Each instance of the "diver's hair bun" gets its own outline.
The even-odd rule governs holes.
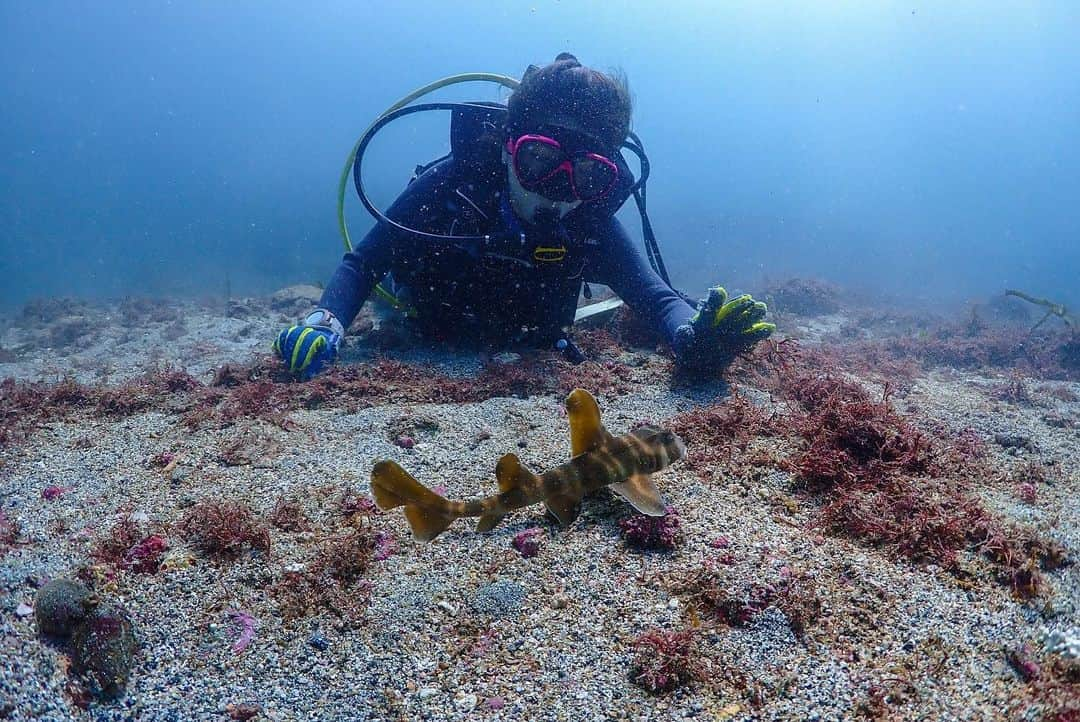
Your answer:
[[[625,77],[621,72],[605,74],[582,65],[574,55],[568,52],[560,52],[550,64],[540,67],[530,65],[522,77],[521,83],[511,94],[507,102],[508,108],[507,131],[514,135],[535,131],[538,125],[550,122],[556,115],[575,119],[581,127],[604,142],[609,148],[601,149],[610,152],[619,147],[629,132],[632,104]]]

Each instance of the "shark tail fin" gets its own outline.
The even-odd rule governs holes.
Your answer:
[[[371,488],[377,506],[384,511],[402,506],[413,533],[413,538],[419,541],[430,541],[447,528],[458,517],[450,502],[424,486],[393,460],[383,460],[374,465],[371,476]]]

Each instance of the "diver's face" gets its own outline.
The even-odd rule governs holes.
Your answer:
[[[569,124],[549,124],[540,125],[508,143],[503,155],[508,171],[511,203],[516,215],[530,224],[541,224],[547,221],[557,221],[584,202],[581,191],[596,188],[598,182],[609,186],[601,189],[604,195],[614,184],[618,174],[614,164],[598,151],[600,144],[594,137]],[[567,160],[570,156],[575,158],[573,168]]]
[[[510,154],[504,151],[504,160],[508,167],[509,190],[511,206],[515,214],[522,220],[532,225],[540,225],[551,224],[560,220],[581,204],[581,201],[565,201],[553,200],[537,192],[526,190],[522,185],[513,167]]]

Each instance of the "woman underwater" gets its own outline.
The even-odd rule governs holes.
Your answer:
[[[572,54],[562,53],[549,66],[529,68],[508,100],[501,122],[485,121],[477,137],[458,143],[449,156],[420,172],[386,212],[386,222],[378,223],[344,258],[325,289],[317,310],[280,333],[273,347],[292,371],[308,379],[335,359],[344,333],[376,286],[391,288],[418,331],[430,340],[500,346],[566,347],[583,283],[605,284],[667,339],[681,368],[700,371],[721,370],[737,355],[771,334],[775,325],[765,322],[766,306],[746,295],[730,300],[723,288],[715,287],[695,308],[652,268],[614,215],[629,195],[634,180],[619,151],[630,133],[631,101],[625,81],[582,66]]]

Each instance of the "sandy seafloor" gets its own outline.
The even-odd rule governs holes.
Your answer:
[[[516,512],[489,535],[476,535],[461,521],[429,546],[410,541],[404,516],[392,512],[371,522],[397,537],[398,551],[370,568],[371,600],[360,619],[349,623],[327,613],[283,623],[266,590],[285,570],[308,559],[318,532],[272,532],[272,552],[220,563],[196,555],[192,566],[149,574],[120,573],[109,592],[132,614],[141,648],[126,694],[120,701],[78,707],[66,690],[66,651],[38,640],[31,615],[17,613],[20,604],[33,602],[34,585],[86,562],[88,546],[123,506],[165,530],[193,501],[208,497],[242,499],[265,515],[280,495],[299,498],[316,524],[332,519],[336,489],[367,492],[370,467],[381,458],[395,458],[422,481],[457,499],[493,492],[495,461],[511,450],[537,471],[566,459],[569,437],[558,397],[494,398],[475,404],[377,406],[352,413],[337,409],[291,411],[290,431],[259,421],[191,431],[164,409],[127,416],[50,421],[24,441],[0,450],[0,504],[21,527],[21,541],[0,558],[0,717],[15,720],[230,720],[230,704],[256,703],[260,719],[366,720],[855,719],[872,686],[901,677],[912,684],[885,708],[885,718],[963,720],[1013,718],[1005,710],[1026,689],[1004,651],[1027,642],[1037,648],[1046,631],[1080,635],[1080,564],[1049,573],[1047,597],[1024,603],[993,582],[965,586],[935,566],[916,566],[861,543],[812,529],[814,509],[809,503],[777,504],[776,497],[791,499],[786,475],[704,480],[680,464],[657,476],[658,486],[681,515],[684,541],[675,552],[639,553],[622,544],[617,523],[631,509],[607,493],[586,500],[582,516],[561,532],[537,508]],[[273,336],[305,306],[254,299],[230,304],[167,303],[79,306],[66,318],[13,325],[0,338],[0,378],[116,382],[165,361],[206,380],[215,367],[266,353]],[[822,620],[799,640],[781,611],[771,607],[743,628],[714,624],[704,628],[700,647],[713,664],[739,671],[764,692],[756,705],[721,674],[661,696],[649,694],[628,680],[633,639],[648,627],[682,628],[685,602],[666,589],[662,579],[718,553],[709,542],[727,536],[736,576],[752,582],[770,565],[791,565],[814,576],[824,605]],[[1000,374],[940,369],[920,374],[902,402],[950,430],[975,429],[1003,469],[1022,461],[993,442],[996,433],[1023,434],[1053,476],[1034,503],[1021,503],[1005,486],[989,484],[979,492],[995,511],[1041,526],[1075,554],[1080,548],[1080,433],[1075,425],[1048,425],[1048,403],[1057,419],[1080,419],[1080,402],[1053,400],[1038,406],[1001,403],[990,392],[1004,382]],[[655,385],[599,401],[607,428],[621,433],[639,419],[664,419],[723,397],[730,389],[719,381],[689,389]],[[395,350],[405,360],[433,362],[458,375],[476,371],[475,355]],[[386,430],[404,414],[435,422],[409,450],[394,444]],[[244,609],[258,621],[251,646],[236,654],[228,609]],[[780,330],[810,341],[843,319],[787,319]],[[250,465],[223,464],[221,449],[245,433],[258,441]],[[525,559],[510,546],[515,534],[536,525],[544,529],[540,554]],[[145,460],[167,448],[180,454],[179,466],[167,475]],[[343,362],[363,363],[369,350],[351,342]],[[53,501],[42,498],[42,489],[54,485],[71,489]],[[1080,396],[1080,383],[1052,382]],[[767,394],[744,388],[755,401],[769,403]]]

